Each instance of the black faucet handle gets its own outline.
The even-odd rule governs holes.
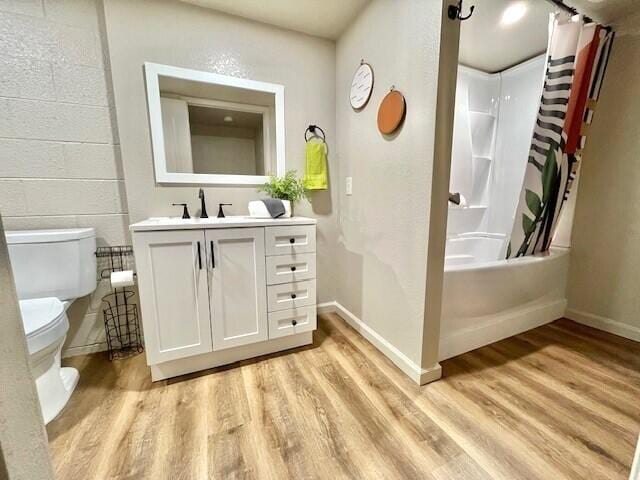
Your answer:
[[[228,203],[219,203],[219,208],[217,216],[217,218],[225,218],[224,209],[223,211],[223,206],[231,206],[234,204]]]
[[[186,203],[172,203],[173,206],[182,206],[183,208],[183,213],[182,218],[185,219],[189,219],[191,218],[188,210],[188,204]]]

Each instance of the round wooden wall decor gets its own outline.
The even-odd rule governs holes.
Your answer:
[[[399,91],[392,89],[383,99],[379,107],[377,122],[379,130],[382,134],[388,135],[393,133],[401,124],[405,115],[406,105],[404,97]]]
[[[374,80],[374,76],[372,68],[369,64],[362,61],[356,71],[355,71],[350,90],[350,101],[352,108],[358,110],[363,108],[367,104],[372,92]]]

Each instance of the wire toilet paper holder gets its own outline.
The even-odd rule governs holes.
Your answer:
[[[112,292],[102,297],[104,322],[109,358],[110,360],[126,358],[140,353],[144,350],[143,346],[137,305],[133,300],[136,292],[131,288],[121,287],[112,289]],[[133,266],[133,248],[129,245],[123,246],[97,247],[96,256],[102,263],[100,273],[100,280],[110,280],[112,272],[122,272]]]

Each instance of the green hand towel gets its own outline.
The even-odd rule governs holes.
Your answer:
[[[309,141],[306,145],[306,164],[304,180],[304,185],[307,190],[326,190],[328,187],[327,157],[327,147],[325,142]]]

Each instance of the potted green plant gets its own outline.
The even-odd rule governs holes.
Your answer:
[[[288,170],[285,175],[280,177],[276,176],[270,176],[268,181],[263,185],[258,188],[258,191],[263,192],[275,199],[279,199],[283,201],[286,210],[288,214],[287,216],[291,216],[293,211],[294,204],[303,198],[308,198],[308,193],[304,186],[302,179],[298,179],[295,170]]]

